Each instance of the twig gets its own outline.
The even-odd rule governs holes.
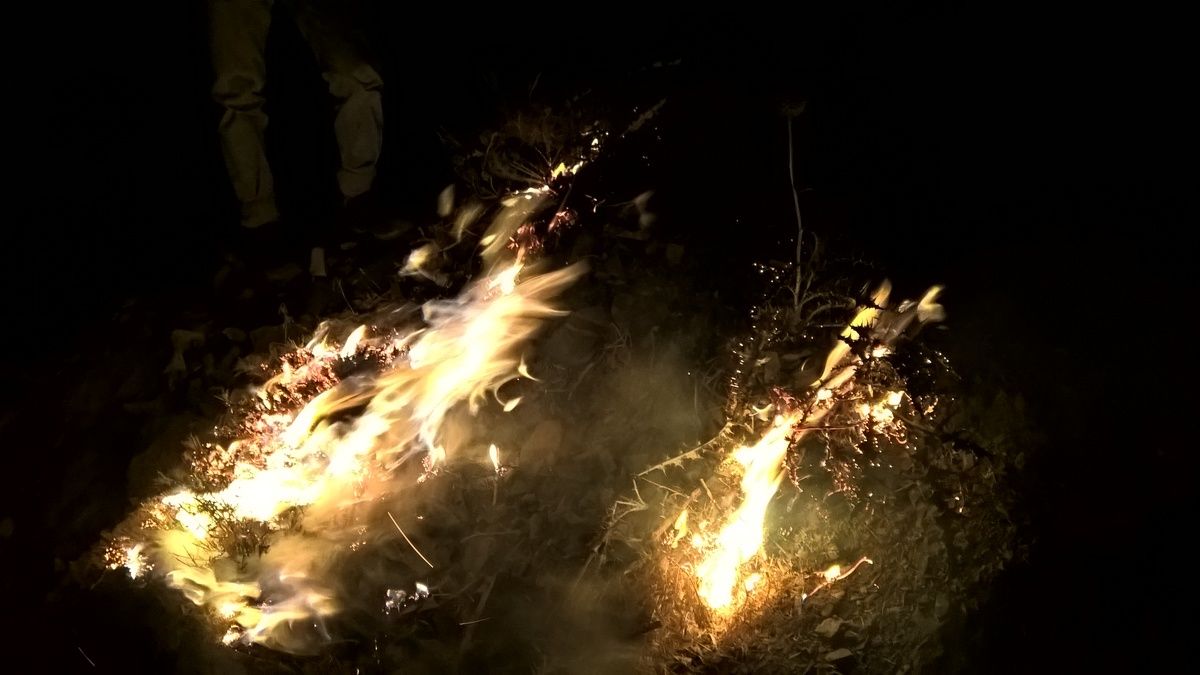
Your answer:
[[[787,120],[788,152],[788,161],[789,177],[798,227],[798,236],[796,250],[796,278],[794,292],[794,304],[798,304],[800,295],[800,281],[802,273],[801,266],[803,247],[803,239],[804,233],[798,196],[795,183],[793,139],[792,124],[793,116],[788,115]]]
[[[679,515],[672,519],[664,519],[664,521],[656,530],[653,534],[653,539],[658,540],[671,527],[676,523],[683,513],[688,509],[699,494],[699,489],[697,488],[688,496],[686,501],[683,506],[679,509]]]
[[[842,425],[800,426],[795,427],[797,431],[823,431],[844,430],[848,430],[861,428],[865,424],[859,423],[860,424]]]
[[[478,532],[467,536],[460,540],[460,543],[464,543],[474,538],[489,536],[498,536],[515,534],[519,534],[521,530],[508,530],[506,531],[484,532]]]
[[[684,493],[674,489],[651,480],[647,478],[643,477],[639,474],[637,477],[655,486],[682,497],[685,497]]]
[[[80,653],[87,661],[93,668],[97,667],[94,661],[83,651],[81,647],[77,646],[77,648]]]
[[[392,514],[388,510],[387,514],[389,518],[404,539],[423,561],[433,570],[434,565],[424,556],[403,531]]]
[[[461,644],[460,652],[465,654],[473,636],[474,625],[485,620],[480,616],[494,587],[496,579],[494,574],[489,580],[486,588],[483,592],[475,608],[475,613],[476,619],[469,621],[465,623],[468,627],[464,634],[463,640]]]
[[[727,423],[715,437],[681,454],[663,461],[637,474],[638,478],[657,470],[665,470],[668,466],[681,464],[682,460],[698,458],[704,450],[718,442],[732,425]]]
[[[821,590],[853,574],[864,562],[868,564],[873,564],[873,560],[865,556],[857,561],[850,569],[844,572],[840,572],[836,578],[828,579],[820,584],[810,593],[806,594],[802,594],[801,601],[805,602]]]
[[[334,282],[338,289],[341,296],[352,314],[356,314],[357,311],[347,297],[342,283],[340,279],[335,279]]]

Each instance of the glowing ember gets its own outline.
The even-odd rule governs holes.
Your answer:
[[[144,503],[104,553],[111,569],[124,566],[135,579],[156,568],[173,588],[226,622],[225,644],[254,642],[295,651],[306,650],[308,639],[290,634],[301,627],[327,639],[321,620],[340,609],[329,582],[339,554],[360,548],[370,527],[388,527],[385,512],[419,558],[432,566],[387,510],[387,500],[414,482],[412,474],[398,471],[416,457],[423,459],[426,478],[447,462],[449,450],[441,432],[448,413],[464,404],[473,413],[505,383],[525,372],[521,350],[545,318],[561,313],[547,303],[583,273],[578,265],[536,275],[523,263],[484,259],[490,271],[454,298],[425,303],[422,326],[408,332],[361,325],[337,341],[330,326],[324,324],[308,345],[284,356],[278,373],[260,388],[237,427],[241,437],[226,446],[208,443],[195,451],[191,489],[178,489]],[[546,198],[540,193],[501,213],[498,223],[529,218]],[[340,379],[334,366],[346,361],[378,364],[373,372]],[[421,249],[409,257],[409,266],[425,267],[436,253]],[[498,476],[502,467],[494,444],[488,452]],[[427,597],[430,589],[418,582],[412,598]],[[494,226],[491,238],[508,236]],[[511,411],[519,398],[502,405]]]
[[[831,583],[841,578],[842,572],[840,565],[835,564],[824,571],[822,575],[827,583]]]
[[[148,562],[142,554],[144,544],[136,544],[110,554],[112,561],[109,565],[110,570],[120,567],[125,567],[129,574],[131,579],[137,579],[147,572],[153,569],[153,565]]]
[[[424,583],[416,582],[414,585],[415,591],[411,594],[401,589],[388,589],[386,592],[386,597],[384,605],[385,612],[391,612],[402,608],[412,603],[428,597],[430,593],[428,588]]]

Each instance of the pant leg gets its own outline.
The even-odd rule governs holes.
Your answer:
[[[278,218],[274,194],[273,179],[266,157],[264,139],[267,117],[263,109],[265,77],[265,47],[271,19],[272,0],[208,0],[212,60],[216,77],[211,94],[222,109],[219,133],[222,151],[235,194],[241,205],[242,224],[247,227],[257,227]]]
[[[382,148],[382,80],[376,71],[367,61],[361,50],[353,44],[345,17],[318,10],[312,2],[300,2],[297,11],[297,21],[301,31],[313,50],[336,104],[334,125],[341,163],[337,176],[339,187],[344,197],[351,198],[369,191],[376,174],[376,167]]]

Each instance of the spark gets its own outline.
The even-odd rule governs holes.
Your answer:
[[[852,352],[848,342],[863,339],[882,340],[884,351],[875,350],[877,356],[887,355],[887,341],[894,340],[911,321],[940,320],[941,313],[928,309],[923,313],[903,314],[909,304],[902,304],[898,313],[886,310],[891,284],[885,281],[876,291],[869,305],[861,307],[840,333],[842,338],[827,355],[823,372],[814,384],[807,405],[789,406],[776,415],[772,425],[756,442],[735,448],[728,455],[740,473],[741,503],[727,518],[715,536],[698,534],[693,537],[693,545],[704,554],[694,569],[699,597],[710,609],[722,614],[734,611],[748,592],[760,584],[763,578],[760,572],[747,574],[748,563],[763,551],[766,512],[783,478],[783,465],[789,449],[811,430],[822,428],[821,424],[842,402],[855,398],[855,379],[864,359]],[[885,430],[896,423],[894,409],[903,402],[903,391],[889,391],[880,402],[861,401],[852,408],[866,422],[873,422],[877,430]],[[864,558],[846,573],[837,564],[824,572],[824,587],[847,576],[870,559]]]
[[[393,524],[404,539],[423,561],[433,570],[434,565],[426,558],[406,535],[392,514],[388,510],[387,515]]]

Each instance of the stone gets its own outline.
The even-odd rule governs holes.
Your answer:
[[[842,619],[834,617],[830,617],[823,620],[815,627],[814,632],[823,637],[827,638],[832,638],[840,629],[843,623]]]
[[[852,656],[853,654],[848,648],[842,648],[826,653],[823,657],[825,661],[831,662],[843,660]]]

